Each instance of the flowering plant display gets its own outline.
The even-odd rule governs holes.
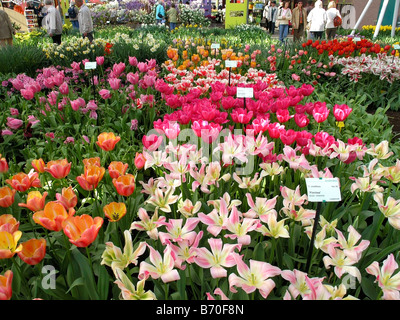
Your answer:
[[[269,299],[302,300],[399,299],[398,279],[400,170],[399,143],[395,140],[382,107],[374,114],[367,114],[364,98],[340,95],[339,91],[325,92],[321,82],[343,77],[341,73],[323,76],[320,71],[332,72],[341,65],[340,59],[352,59],[352,54],[329,58],[333,44],[308,43],[296,49],[271,46],[269,55],[277,58],[266,61],[263,51],[249,46],[231,46],[227,39],[216,51],[210,48],[211,40],[178,39],[165,50],[165,59],[159,63],[150,54],[145,60],[131,54],[113,62],[120,40],[134,46],[134,40],[117,33],[112,37],[95,44],[90,56],[72,60],[68,66],[50,66],[38,70],[34,76],[19,74],[9,78],[2,85],[8,98],[1,102],[4,111],[1,123],[0,188],[0,299],[115,299],[214,300],[218,299],[261,300]],[[310,179],[336,181],[340,196],[337,201],[315,202],[306,182]],[[295,65],[313,66],[312,73],[294,77]],[[374,44],[374,51],[365,51],[365,59],[381,57]],[[322,50],[318,62],[311,62],[314,51]],[[235,68],[225,66],[227,60],[238,61]],[[341,48],[349,48],[349,44],[334,44]],[[284,65],[290,76],[279,71]],[[87,68],[95,61],[95,69]]]

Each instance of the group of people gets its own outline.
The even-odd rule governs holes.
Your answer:
[[[323,9],[323,4],[321,0],[315,1],[308,1],[307,7],[304,6],[303,1],[298,1],[296,6],[292,11],[290,8],[290,1],[280,2],[278,8],[275,1],[269,1],[263,11],[263,20],[266,27],[270,34],[274,34],[277,27],[279,31],[279,40],[283,44],[289,33],[290,22],[293,30],[293,41],[301,41],[306,33],[308,39],[321,39],[325,30],[327,40],[335,38],[337,27],[334,23],[334,20],[337,16],[341,18],[340,12],[336,7],[336,2],[332,0],[329,2],[327,10]]]
[[[168,9],[167,10],[164,0],[158,0],[156,6],[156,13],[155,11],[156,19],[156,23],[159,24],[165,24],[168,19],[168,21],[170,30],[174,30],[176,27],[179,19],[178,18],[178,12],[176,6],[176,5],[173,1]]]
[[[90,10],[86,5],[84,0],[74,0],[76,1],[71,1],[69,10],[68,11],[68,15],[72,25],[76,29],[78,29],[83,38],[88,38],[91,43],[94,39],[93,32],[93,23],[91,14]],[[51,37],[54,43],[61,44],[62,38],[63,15],[59,9],[54,6],[54,0],[44,0],[46,14],[43,20],[43,27],[45,27],[49,36]]]
[[[38,25],[42,26],[46,29],[47,33],[52,39],[53,43],[61,44],[64,19],[60,3],[56,8],[54,4],[54,0],[44,0],[43,4],[36,8],[29,3],[27,9],[32,8],[36,14],[42,18],[38,21]],[[94,39],[93,32],[93,23],[90,10],[86,5],[84,0],[76,0],[71,2],[68,12],[69,18],[74,28],[78,29],[83,38],[88,38],[91,43]],[[4,10],[0,10],[0,46],[3,47],[7,45],[12,45],[13,37],[15,30],[9,16]],[[75,15],[71,13],[73,9]]]

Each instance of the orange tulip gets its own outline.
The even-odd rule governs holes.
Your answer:
[[[45,255],[46,251],[46,240],[42,238],[43,239],[31,239],[27,241],[22,243],[22,250],[17,253],[21,260],[30,265],[35,265],[42,261]]]
[[[7,186],[5,186],[0,188],[0,207],[9,207],[13,204],[16,191],[15,189],[12,189]]]
[[[104,222],[103,218],[99,217],[95,217],[94,219],[90,216],[86,214],[81,214],[83,215],[71,217],[67,219],[63,222],[63,230],[69,239],[70,242],[78,247],[86,247],[90,245],[96,238],[99,230]]]
[[[122,175],[119,177],[115,179],[113,179],[113,183],[117,191],[120,195],[128,197],[129,196],[134,192],[135,186],[135,179],[133,175],[131,174],[125,174],[127,175]]]
[[[12,286],[13,272],[10,270],[7,271],[3,274],[5,275],[0,275],[0,300],[10,300],[12,296]]]
[[[110,204],[104,206],[103,210],[105,215],[109,220],[109,221],[114,222],[118,221],[125,215],[127,211],[126,206],[124,203],[111,202]]]
[[[44,191],[43,195],[38,191],[32,191],[28,193],[27,199],[27,203],[18,203],[18,206],[25,207],[35,212],[43,209],[45,204],[45,199],[48,193]]]
[[[16,231],[18,230],[20,223],[10,214],[4,214],[0,216],[0,231],[6,231],[12,234]]]
[[[63,188],[61,194],[59,193],[56,194],[56,198],[58,202],[62,204],[65,208],[67,210],[71,209],[69,208],[74,208],[77,204],[78,203],[78,199],[72,187],[70,186],[67,188]]]
[[[11,179],[7,179],[6,182],[13,188],[18,191],[23,192],[27,191],[29,188],[34,187],[41,187],[40,181],[38,178],[38,173],[33,171],[28,174],[24,174],[26,173],[21,172],[11,177]]]
[[[18,252],[22,250],[22,246],[21,244],[17,246],[18,242],[22,235],[22,232],[18,230],[19,231],[16,231],[12,234],[6,231],[0,231],[0,259],[7,259],[12,257]]]
[[[128,168],[128,164],[120,161],[112,161],[109,166],[108,168],[109,174],[112,179],[117,178],[121,175],[124,175],[126,172]]]
[[[143,154],[137,152],[135,158],[134,163],[137,169],[139,170],[143,168],[146,162],[146,160]]]
[[[41,225],[45,228],[52,231],[58,231],[62,230],[62,222],[66,219],[70,217],[75,214],[75,210],[71,208],[67,211],[62,204],[55,201],[52,201],[47,203],[42,211],[38,211],[33,214],[33,219],[36,223]]]
[[[105,168],[96,166],[95,165],[91,165],[89,166],[85,166],[85,173],[80,176],[76,177],[76,179],[79,184],[83,189],[88,191],[97,188],[97,187],[99,183],[102,179],[105,173]]]
[[[7,161],[4,157],[2,158],[0,153],[0,173],[6,173],[8,171],[9,167]]]
[[[198,54],[193,54],[191,57],[191,61],[196,64],[200,61],[200,58]]]
[[[110,151],[114,149],[116,144],[120,141],[121,138],[119,136],[115,136],[115,134],[111,132],[104,132],[100,134],[99,133],[98,139],[96,142],[96,143],[99,147],[105,151]]]
[[[91,158],[87,158],[82,160],[84,164],[84,166],[95,165],[100,167],[101,165],[100,161],[100,157],[95,157]]]
[[[36,159],[31,162],[32,167],[34,168],[36,172],[40,173],[44,173],[45,171],[45,162],[40,158],[41,159]]]
[[[60,160],[55,160],[49,161],[46,165],[44,169],[45,171],[50,173],[55,179],[59,179],[64,178],[70,173],[72,162],[68,163],[67,159],[62,159]]]

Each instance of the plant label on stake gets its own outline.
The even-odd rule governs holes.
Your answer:
[[[228,68],[229,68],[229,78],[228,85],[230,85],[231,72],[231,68],[236,68],[237,66],[237,61],[235,60],[225,60],[225,67]]]
[[[220,49],[220,44],[216,43],[212,43],[211,45],[211,49],[215,49],[215,56],[217,53],[217,49]]]
[[[308,195],[308,201],[313,202],[336,202],[341,201],[340,187],[338,178],[306,178],[306,182]]]
[[[310,244],[305,272],[309,272],[313,249],[317,226],[319,222],[319,218],[321,209],[321,202],[337,202],[341,201],[340,182],[338,178],[306,178],[307,194],[309,202],[317,202],[316,214],[315,215]]]
[[[85,65],[85,70],[90,70],[91,74],[93,90],[93,98],[96,99],[96,93],[95,89],[94,80],[93,70],[95,70],[97,66],[97,62],[96,61],[94,62],[86,62]]]
[[[237,98],[244,98],[244,108],[246,108],[246,98],[253,98],[253,88],[251,87],[237,87]]]

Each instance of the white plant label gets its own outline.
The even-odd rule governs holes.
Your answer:
[[[340,183],[338,178],[306,178],[308,201],[313,202],[337,202],[341,201]]]
[[[238,63],[236,60],[226,60],[225,63],[225,67],[234,68],[236,68]]]
[[[220,48],[220,44],[216,43],[212,43],[214,44],[211,44],[211,49],[219,49]]]
[[[253,88],[251,88],[237,87],[237,98],[253,98]]]
[[[396,45],[398,44],[394,45],[393,44],[393,49],[398,50],[400,50],[400,45]]]
[[[362,41],[361,40],[361,38],[359,37],[354,37],[353,41],[356,42]]]
[[[97,63],[95,62],[86,62],[85,65],[85,70],[89,70],[96,69],[97,65]]]

